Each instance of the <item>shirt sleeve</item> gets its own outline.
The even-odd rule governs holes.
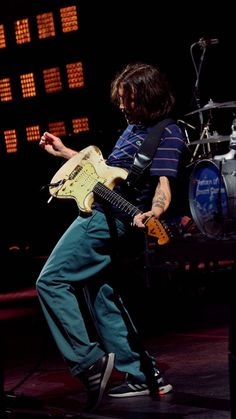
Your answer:
[[[179,160],[185,145],[185,138],[183,133],[180,128],[177,124],[170,124],[164,129],[161,141],[154,156],[150,170],[151,176],[161,176],[172,177],[176,178],[178,173]]]

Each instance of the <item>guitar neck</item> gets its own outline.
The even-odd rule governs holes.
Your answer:
[[[130,203],[128,201],[113,190],[110,189],[106,186],[100,182],[98,182],[93,189],[93,192],[106,201],[120,209],[125,213],[131,215],[129,216],[133,217],[138,214],[141,213],[141,210]]]

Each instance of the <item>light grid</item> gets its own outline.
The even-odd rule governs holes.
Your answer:
[[[52,12],[48,12],[50,13],[45,13],[37,15],[36,17],[38,34],[39,39],[43,39],[51,37],[54,37],[56,34],[55,30],[54,17]]]
[[[73,133],[78,134],[76,133],[87,131],[89,131],[89,125],[88,118],[86,117],[81,117],[83,118],[78,118],[72,119],[72,121]]]
[[[11,87],[10,78],[2,78],[4,79],[0,79],[0,98],[1,102],[7,102],[12,100],[12,94]]]
[[[29,74],[24,74],[20,75],[21,86],[22,90],[22,94],[23,98],[33,97],[36,96],[36,88],[35,84],[34,75],[33,73],[27,73]]]
[[[73,89],[74,88],[79,88],[84,86],[84,80],[83,71],[83,67],[81,62],[77,62],[75,63],[71,63],[66,65],[67,76],[68,80],[68,84],[69,88]]]
[[[39,125],[36,125],[32,126],[26,127],[26,135],[27,141],[31,142],[34,141],[39,141],[41,136],[40,133],[40,127]]]
[[[1,48],[6,48],[6,43],[5,32],[4,25],[2,24],[0,24],[0,48],[3,49]]]
[[[52,68],[43,70],[43,72],[44,84],[46,93],[49,93],[58,92],[62,90],[62,85],[60,71],[59,67],[54,67],[56,68]]]
[[[69,7],[65,7],[60,9],[61,22],[62,28],[62,32],[64,33],[73,31],[77,31],[79,28],[76,6],[71,6]]]
[[[14,72],[14,76],[7,77],[4,73],[4,78],[0,79],[0,102],[4,102],[13,101],[15,94],[21,93],[21,99],[32,98],[38,95],[42,91],[40,83],[39,90],[36,84],[37,80],[43,79],[43,85],[46,94],[60,92],[65,89],[75,89],[85,87],[82,62],[67,62],[63,67],[57,66],[50,68],[42,68],[38,78],[34,72],[30,72],[23,74],[18,74]],[[31,17],[21,17],[13,22],[14,28],[15,42],[19,45],[32,42],[32,37],[36,35],[39,39],[43,39],[53,37],[79,30],[78,13],[77,5],[69,6],[61,7],[56,13],[53,11],[45,13],[37,14]],[[79,117],[60,121],[47,122],[49,131],[58,136],[64,136],[68,135],[67,126],[73,127],[69,130],[76,134],[85,131],[89,131],[88,117]],[[5,146],[7,153],[13,153],[17,152],[18,134],[18,127],[14,125],[3,131]],[[25,137],[28,142],[40,141],[41,135],[41,131],[45,130],[40,121],[25,127]],[[8,41],[6,37],[6,28],[4,24],[0,24],[0,49],[6,48]],[[36,25],[35,32],[31,32],[31,24]],[[56,32],[60,27],[57,23],[61,24],[61,34]],[[13,90],[13,86],[16,86],[16,90]],[[34,21],[29,20],[33,17]],[[58,17],[61,21],[57,22]],[[21,125],[20,131],[23,129]],[[17,86],[20,86],[20,91]]]
[[[61,121],[57,121],[59,122],[51,122],[48,124],[49,128],[49,130],[53,135],[60,136],[65,136],[66,134],[66,129],[65,122]]]
[[[14,22],[15,35],[17,44],[22,44],[30,42],[31,40],[28,17],[23,19],[19,20],[18,20]]]
[[[17,139],[16,130],[14,129],[10,130],[5,130],[4,132],[4,136],[5,140],[6,148],[7,153],[12,153],[17,152]]]

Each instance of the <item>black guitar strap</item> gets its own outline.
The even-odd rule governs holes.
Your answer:
[[[133,186],[137,181],[143,173],[151,164],[154,155],[159,145],[164,128],[168,125],[175,122],[172,118],[165,118],[152,127],[146,139],[144,140],[134,158],[134,161],[129,171],[126,181],[129,186]]]

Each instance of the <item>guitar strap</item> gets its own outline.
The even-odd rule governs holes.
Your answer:
[[[165,118],[152,127],[146,139],[144,140],[134,158],[133,164],[132,164],[127,177],[126,182],[129,186],[133,186],[138,180],[143,173],[151,164],[154,155],[159,145],[164,128],[168,125],[175,122],[172,118]]]

